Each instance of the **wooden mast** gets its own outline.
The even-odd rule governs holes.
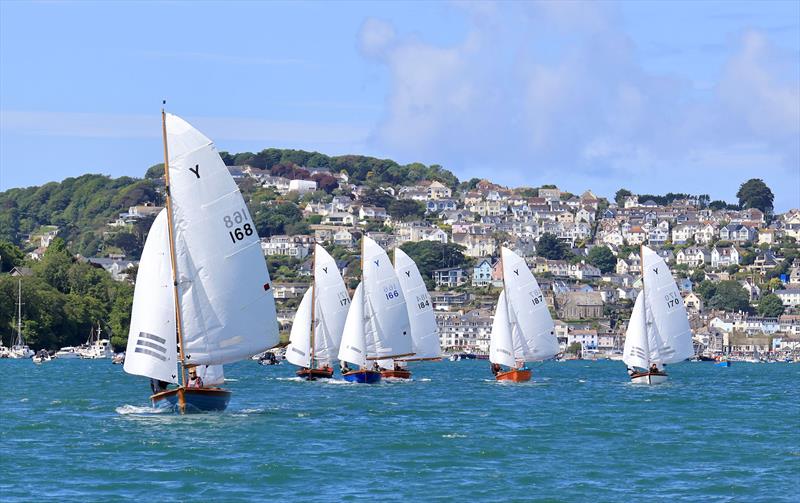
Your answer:
[[[186,374],[185,359],[182,337],[183,330],[179,296],[178,280],[178,276],[173,227],[173,212],[171,198],[169,167],[169,161],[166,124],[166,114],[164,108],[162,108],[162,128],[164,152],[165,191],[168,226],[169,246],[172,272],[174,305],[176,324],[176,331],[180,362],[180,386],[178,390],[178,402],[180,413],[185,413],[185,400],[184,391],[186,380]]]
[[[315,307],[316,285],[316,243],[315,246],[312,259],[312,285],[311,283],[312,292],[311,303],[312,301],[311,312],[310,335],[310,359],[309,372],[307,379],[311,380],[313,376],[312,372],[314,368],[314,363],[315,353],[314,349],[315,343]]]

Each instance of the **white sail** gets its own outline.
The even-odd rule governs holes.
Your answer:
[[[364,302],[363,286],[359,284],[356,289],[346,318],[340,348],[338,354],[339,359],[360,367],[366,367],[367,363],[367,347],[365,333]]]
[[[315,310],[314,359],[321,364],[331,364],[337,356],[341,342],[342,334],[350,303],[347,290],[335,261],[325,250],[322,246],[316,245],[314,255],[314,282],[316,290],[315,301],[316,305]]]
[[[415,355],[409,359],[432,359],[441,357],[439,333],[430,297],[422,277],[415,263],[408,255],[398,248],[395,248],[395,256],[394,267],[400,282],[401,288],[405,298],[409,320],[412,343],[412,349]]]
[[[515,367],[516,363],[514,352],[514,345],[512,339],[512,328],[508,314],[509,313],[505,291],[504,289],[500,294],[495,311],[490,337],[490,351],[489,358],[492,363]]]
[[[667,364],[679,362],[691,357],[694,353],[692,342],[692,335],[688,321],[688,317],[681,295],[668,267],[662,258],[650,248],[643,246],[642,262],[644,281],[644,293],[647,307],[651,312],[654,325],[661,343],[657,348],[660,362]]]
[[[366,304],[365,311],[369,324],[367,336],[369,353],[369,359],[382,359],[413,355],[409,318],[405,298],[394,269],[385,251],[370,238],[364,235],[362,282]]]
[[[310,367],[311,363],[310,345],[311,317],[313,288],[309,288],[305,293],[296,311],[290,334],[290,343],[287,347],[285,357],[291,363],[303,367]]]
[[[220,364],[241,360],[278,344],[278,329],[274,300],[267,269],[253,221],[237,187],[211,141],[179,117],[167,113],[166,122],[175,248],[177,264],[184,350],[187,365]]]
[[[645,304],[642,292],[640,292],[636,299],[630,320],[626,331],[625,342],[623,352],[623,360],[629,367],[637,367],[647,369],[650,365],[650,353],[646,321]]]
[[[224,371],[222,365],[201,365],[196,368],[197,375],[202,379],[204,387],[221,386],[224,382]]]
[[[177,360],[177,344],[175,320],[175,312],[166,210],[162,210],[152,224],[142,253],[137,274],[125,360],[123,368],[127,373],[144,376],[172,383],[178,383]]]
[[[503,246],[501,256],[504,278],[505,293],[510,309],[513,313],[512,320],[516,322],[520,331],[518,346],[520,352],[517,356],[520,360],[529,361],[545,360],[554,356],[560,351],[557,339],[554,334],[554,324],[546,304],[543,293],[523,258]]]

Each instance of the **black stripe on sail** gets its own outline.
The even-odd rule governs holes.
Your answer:
[[[139,353],[146,354],[162,361],[166,361],[167,360],[166,356],[162,355],[150,350],[145,348],[138,347],[134,349],[136,353]]]
[[[148,341],[138,340],[137,343],[137,347],[144,347],[151,348],[160,352],[164,354],[166,354],[166,348],[157,344]]]
[[[163,345],[166,343],[166,339],[153,334],[148,333],[144,332],[140,332],[139,335],[139,339],[149,339],[157,342]]]

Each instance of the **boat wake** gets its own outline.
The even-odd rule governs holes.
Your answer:
[[[281,381],[302,382],[306,380],[307,379],[297,376],[293,377],[277,377],[273,379],[276,380]]]
[[[115,409],[116,412],[121,415],[150,415],[161,414],[169,411],[169,409],[158,409],[148,406],[137,406],[126,404]]]

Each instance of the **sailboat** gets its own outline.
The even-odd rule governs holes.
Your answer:
[[[333,361],[338,353],[350,301],[345,285],[335,261],[321,245],[315,245],[312,272],[312,284],[303,297],[295,315],[290,335],[290,343],[286,349],[286,360],[303,368],[297,370],[297,375],[312,380],[316,378],[331,378],[333,374]]]
[[[33,357],[35,353],[29,347],[25,342],[22,333],[22,316],[21,309],[22,305],[21,292],[21,278],[18,282],[18,297],[17,306],[18,310],[17,317],[17,335],[16,340],[9,350],[9,358],[20,359],[24,359]]]
[[[89,334],[86,344],[79,348],[78,352],[80,357],[86,359],[110,358],[113,357],[113,351],[109,339],[105,338],[101,338],[102,331],[99,321],[96,328],[92,327]]]
[[[377,360],[397,359],[414,355],[410,333],[410,324],[404,295],[397,276],[385,251],[369,237],[363,235],[361,247],[361,259],[362,281],[356,289],[346,318],[341,345],[338,356],[344,366],[348,363],[358,366],[357,370],[342,369],[344,379],[351,382],[366,383],[375,383],[381,381],[381,374]],[[367,367],[370,361],[374,362],[372,368]]]
[[[126,372],[177,386],[154,394],[150,397],[153,407],[168,408],[182,413],[225,410],[232,393],[216,386],[190,387],[186,371],[201,374],[204,366],[217,366],[245,359],[276,345],[278,341],[277,317],[269,276],[253,221],[237,187],[210,140],[182,119],[162,111],[162,127],[165,155],[166,208],[155,218],[145,244],[138,271],[124,368]]]
[[[398,248],[394,249],[394,268],[400,284],[406,303],[410,326],[410,334],[414,356],[393,360],[382,360],[378,363],[382,368],[382,377],[407,379],[411,379],[411,371],[403,365],[404,361],[441,360],[439,333],[430,297],[422,277],[414,261],[404,252]]]
[[[490,338],[490,353],[489,358],[497,381],[528,382],[531,377],[531,370],[524,365],[528,361],[539,361],[551,358],[559,352],[558,342],[554,334],[554,324],[538,283],[522,257],[503,246],[501,253],[504,287],[499,297],[492,326]]]
[[[663,365],[679,362],[691,357],[694,353],[691,330],[688,321],[688,316],[677,286],[664,260],[650,248],[642,245],[642,289],[637,297],[627,331],[622,360],[626,363],[631,380],[635,384],[658,384],[668,381]]]

